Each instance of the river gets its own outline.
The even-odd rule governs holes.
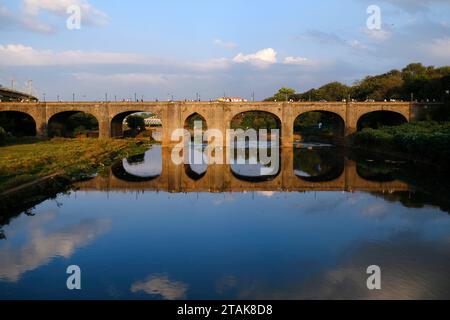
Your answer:
[[[259,176],[261,165],[175,165],[170,160],[171,151],[154,145],[145,154],[120,161],[91,179],[76,184],[67,192],[62,192],[22,212],[3,212],[0,228],[0,299],[351,299],[417,299],[450,298],[450,208],[448,196],[450,185],[445,176],[401,160],[351,153],[328,145],[313,144],[280,151],[280,168],[271,174]],[[72,265],[80,266],[81,274],[81,290],[68,290],[66,268]],[[376,265],[381,269],[381,290],[369,290],[367,268]]]

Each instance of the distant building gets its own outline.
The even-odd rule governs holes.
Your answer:
[[[219,102],[231,102],[229,103],[238,102],[247,102],[247,100],[240,97],[222,97],[216,100]]]
[[[162,123],[160,119],[156,117],[151,117],[144,119],[145,125],[148,126],[162,126]]]

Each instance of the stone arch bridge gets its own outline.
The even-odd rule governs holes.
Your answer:
[[[72,114],[76,112],[83,112],[91,114],[99,121],[99,138],[108,138],[120,136],[122,132],[122,123],[126,116],[138,112],[147,112],[155,114],[161,119],[163,127],[162,132],[162,146],[170,146],[174,144],[171,140],[171,134],[175,129],[184,128],[184,124],[187,118],[194,114],[199,114],[204,118],[209,129],[217,129],[223,132],[230,127],[230,123],[235,116],[242,113],[252,111],[259,111],[271,113],[278,118],[281,124],[281,140],[283,146],[290,146],[293,140],[294,132],[293,128],[295,119],[302,114],[313,111],[330,112],[340,117],[345,125],[345,136],[351,135],[356,132],[359,119],[366,114],[377,111],[387,111],[397,113],[404,117],[407,121],[411,121],[431,104],[425,104],[398,102],[377,102],[373,103],[345,102],[300,102],[296,103],[280,102],[256,102],[234,103],[204,102],[78,102],[71,103],[67,102],[46,102],[25,103],[3,102],[0,106],[0,113],[6,111],[12,111],[24,113],[32,117],[36,124],[36,129],[39,136],[46,136],[48,123],[52,117],[64,114]]]
[[[390,193],[414,190],[406,183],[398,180],[384,181],[376,181],[368,180],[360,175],[355,161],[345,158],[338,176],[322,181],[308,181],[296,175],[294,171],[294,161],[293,148],[282,148],[280,155],[280,170],[278,174],[269,179],[257,182],[245,180],[233,174],[231,166],[226,164],[217,164],[209,165],[205,174],[198,179],[192,179],[186,171],[186,166],[176,164],[171,160],[172,148],[162,148],[162,166],[160,175],[153,177],[147,181],[131,181],[115,175],[112,168],[98,175],[92,179],[76,183],[75,187],[85,191],[93,190],[125,192],[134,192],[157,191],[176,193],[207,192],[211,193],[230,192],[277,192],[281,191],[292,192],[331,191],[336,192],[340,191],[353,192],[373,192]]]

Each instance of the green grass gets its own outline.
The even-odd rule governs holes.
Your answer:
[[[145,147],[138,145],[135,140],[110,140],[88,139],[53,139],[53,140],[22,144],[8,145],[0,148],[0,192],[22,185],[53,174],[59,174],[67,176],[72,180],[80,179],[94,173],[103,167],[110,165],[113,160],[144,151]]]

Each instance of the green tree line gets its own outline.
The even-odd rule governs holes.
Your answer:
[[[282,88],[273,96],[265,100],[267,101],[319,101],[323,100],[330,101],[341,101],[350,98],[358,101],[373,100],[377,101],[392,100],[390,99],[409,101],[412,99],[419,101],[439,101],[450,102],[450,66],[439,67],[425,66],[420,63],[413,63],[400,70],[392,70],[384,74],[372,76],[368,76],[350,86],[344,84],[339,82],[331,82],[319,88],[311,89],[302,93],[296,93],[296,89],[286,88]]]

